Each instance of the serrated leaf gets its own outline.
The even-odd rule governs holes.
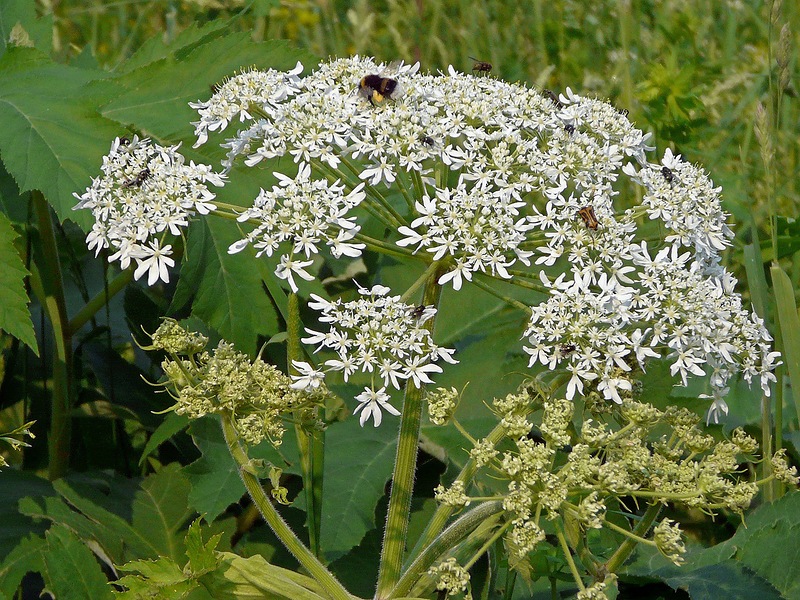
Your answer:
[[[377,428],[369,426],[361,428],[356,417],[332,424],[326,431],[326,446],[321,533],[321,546],[332,561],[358,544],[367,532],[375,527],[375,507],[383,495],[386,483],[391,477],[396,449],[396,429],[390,421]]]
[[[189,482],[182,476],[179,465],[172,464],[163,468],[157,473],[145,479],[134,497],[132,525],[134,529],[145,534],[153,547],[157,549],[159,555],[169,557],[178,560],[185,551],[182,532],[186,522],[193,513],[187,502],[190,487]]]
[[[177,57],[167,57],[125,74],[115,82],[127,91],[103,107],[101,112],[105,117],[123,123],[134,123],[146,132],[157,132],[160,137],[188,140],[194,135],[190,121],[197,120],[197,114],[187,103],[208,98],[212,95],[210,86],[233,74],[244,65],[265,68],[271,67],[283,70],[291,69],[299,59],[307,65],[317,62],[311,55],[293,48],[286,42],[274,41],[255,43],[249,32],[239,32],[217,37],[207,36],[202,43]]]
[[[762,600],[782,600],[781,594],[764,580],[743,569],[740,565],[733,563],[725,563],[717,565],[711,565],[692,570],[676,568],[670,576],[661,576],[657,571],[654,576],[676,590],[681,589],[687,592],[692,600],[718,600],[722,598],[729,600],[751,600],[755,598]]]
[[[21,191],[40,190],[63,222],[68,216],[88,230],[91,217],[88,211],[72,212],[72,208],[76,203],[72,193],[82,191],[99,172],[102,157],[108,150],[111,140],[120,132],[120,127],[95,113],[98,99],[89,95],[86,84],[107,76],[104,72],[73,68],[55,63],[36,49],[15,47],[8,50],[0,60],[0,74],[3,84],[0,88],[0,111],[3,115],[3,125],[0,129],[0,153],[8,171],[15,179]]]
[[[121,571],[135,574],[123,576],[116,582],[128,589],[121,592],[116,592],[114,596],[119,600],[141,600],[145,598],[153,600],[168,600],[185,598],[187,593],[198,586],[197,582],[186,576],[181,567],[172,560],[161,556],[158,560],[150,561],[132,561],[116,568]]]
[[[28,307],[30,300],[25,289],[24,280],[29,274],[22,261],[14,245],[14,240],[18,237],[9,220],[4,214],[0,213],[0,330],[4,331],[10,335],[17,338],[32,349],[38,357],[38,347]]]
[[[43,567],[42,554],[47,546],[44,538],[31,535],[22,540],[6,557],[0,566],[0,594],[9,597],[13,597],[22,578],[29,572],[36,572],[41,571]]]
[[[230,25],[233,20],[215,19],[200,26],[194,22],[184,29],[173,39],[166,43],[162,36],[154,36],[142,44],[131,57],[120,66],[121,72],[129,72],[157,61],[169,55],[194,46],[212,38],[221,35]]]
[[[35,522],[21,514],[18,508],[18,502],[27,496],[43,496],[53,494],[53,487],[49,481],[30,472],[7,469],[0,473],[0,560],[4,559],[15,547],[21,539],[30,534],[43,534],[46,528],[44,524]]]
[[[56,526],[46,532],[47,548],[43,558],[45,564],[44,577],[47,588],[58,598],[90,598],[94,600],[101,600],[113,598],[107,579],[92,553],[78,537],[64,526]]]
[[[190,421],[187,415],[179,415],[173,412],[169,412],[166,416],[161,424],[155,430],[150,437],[142,452],[142,455],[139,461],[139,466],[162,444],[179,432],[188,427]]]
[[[217,564],[215,549],[222,537],[222,533],[212,535],[207,542],[203,542],[200,525],[202,519],[196,519],[190,527],[185,538],[186,554],[189,560],[189,565],[192,572],[196,574],[213,569]]]
[[[201,458],[183,469],[192,488],[189,498],[189,505],[202,514],[208,522],[212,521],[230,505],[239,501],[246,491],[240,478],[238,468],[227,447],[218,420],[212,416],[192,421],[189,432],[198,448],[204,454]],[[299,474],[295,436],[290,432],[285,436],[279,452],[267,440],[254,448],[249,448],[248,455],[254,459],[259,459],[282,468],[285,473]]]
[[[192,307],[193,314],[218,331],[228,341],[232,342],[240,351],[255,355],[258,334],[271,335],[277,331],[277,317],[269,297],[263,288],[259,271],[248,261],[237,255],[229,255],[226,250],[239,236],[236,225],[222,220],[207,220],[192,227],[187,240],[187,259],[184,265],[176,294],[191,290],[195,295]]]
[[[188,503],[198,512],[204,515],[207,521],[211,522],[232,504],[239,501],[246,491],[240,478],[236,464],[228,450],[217,419],[211,417],[192,421],[188,432],[203,454],[201,458],[182,469],[190,484],[191,490],[188,495]]]

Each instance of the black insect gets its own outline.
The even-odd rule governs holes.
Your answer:
[[[468,57],[475,62],[474,63],[472,69],[473,73],[488,73],[492,71],[493,66],[490,62],[481,61],[473,57]]]
[[[141,187],[142,185],[151,175],[149,168],[145,167],[135,178],[127,180],[121,185],[122,188]]]

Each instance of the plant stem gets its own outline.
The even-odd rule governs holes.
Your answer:
[[[71,336],[78,331],[104,306],[118,293],[124,289],[133,278],[134,269],[126,269],[120,273],[109,282],[105,289],[100,292],[88,301],[84,306],[69,322],[68,328]]]
[[[629,537],[624,540],[620,546],[606,563],[606,568],[607,572],[612,573],[616,572],[630,555],[638,542]],[[643,537],[647,532],[657,517],[661,509],[661,505],[657,503],[649,505],[641,520],[632,533],[638,537]]]
[[[320,557],[320,548],[319,539],[321,524],[321,506],[322,480],[317,481],[315,474],[319,469],[315,469],[314,436],[310,436],[304,427],[301,413],[294,413],[294,427],[297,440],[306,502],[307,526],[311,550],[315,556]],[[298,298],[295,293],[290,293],[288,297],[287,342],[287,365],[290,373],[294,371],[293,362],[302,360],[302,350],[300,344],[300,333],[301,327]]]
[[[561,547],[567,563],[575,581],[581,591],[585,590],[585,587],[572,555],[571,551],[561,527],[557,525],[556,528],[556,535]]]
[[[409,382],[406,388],[400,427],[397,452],[391,488],[386,527],[381,555],[376,599],[388,598],[390,592],[398,582],[403,562],[415,473],[422,407],[423,386],[417,387]],[[438,307],[441,289],[437,282],[446,266],[442,265],[431,273],[423,291],[422,305]],[[429,331],[433,331],[435,317],[426,322],[425,326]]]
[[[66,475],[69,465],[71,438],[72,381],[72,339],[66,307],[61,267],[49,205],[40,191],[33,191],[31,196],[38,223],[41,245],[41,253],[35,263],[40,273],[44,297],[39,300],[47,313],[53,328],[55,353],[53,363],[52,409],[48,444],[49,456],[48,476],[51,481]]]
[[[410,556],[414,557],[433,541],[439,534],[452,514],[455,507],[440,504],[434,513],[411,553]],[[461,481],[466,485],[473,477],[477,469],[475,458],[470,458],[457,476],[456,481]],[[492,445],[497,444],[504,436],[507,430],[501,425],[497,425],[489,434],[486,438]]]
[[[229,414],[222,414],[222,425],[225,439],[231,454],[238,466],[240,476],[252,500],[267,523],[286,548],[298,561],[307,572],[321,585],[332,600],[352,600],[352,596],[348,592],[313,554],[303,544],[278,513],[266,495],[257,477],[248,471],[245,467],[249,462],[249,458],[239,444],[236,431]]]
[[[497,501],[482,504],[466,513],[454,522],[427,546],[421,554],[411,563],[395,586],[387,597],[396,598],[406,596],[417,581],[440,556],[457,545],[460,541],[488,519],[502,512],[502,502]],[[492,535],[491,542],[495,541],[496,537]],[[489,546],[484,545],[483,552]]]

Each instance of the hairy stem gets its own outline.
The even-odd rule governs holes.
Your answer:
[[[423,386],[417,387],[410,382],[407,383],[400,426],[398,445],[389,503],[386,527],[381,555],[376,599],[388,598],[390,591],[396,584],[399,578],[404,557],[417,455],[417,451],[422,411]],[[442,268],[433,271],[425,285],[421,304],[428,306],[438,306],[441,290],[437,282],[441,275]],[[435,317],[426,323],[425,327],[433,331]]]
[[[222,425],[225,439],[231,454],[239,468],[240,476],[252,500],[267,523],[286,548],[298,561],[307,572],[321,585],[332,600],[352,600],[352,596],[347,591],[301,541],[282,518],[270,501],[263,489],[257,477],[247,470],[246,466],[249,462],[249,458],[240,445],[237,438],[237,433],[229,414],[222,414]]]

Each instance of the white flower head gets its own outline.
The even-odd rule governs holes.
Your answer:
[[[169,282],[169,267],[175,266],[171,246],[163,244],[165,234],[180,235],[195,214],[206,214],[217,208],[212,202],[215,196],[208,188],[208,183],[218,186],[224,185],[224,178],[206,165],[187,164],[176,146],[164,147],[133,135],[131,140],[124,138],[115,138],[108,155],[103,158],[102,176],[95,179],[82,195],[74,195],[79,201],[74,209],[91,209],[95,220],[92,230],[87,237],[87,245],[97,253],[106,248],[112,250],[109,261],[119,261],[121,268],[126,269],[132,260],[137,261],[136,280],[148,272],[148,286],[158,281]]]

